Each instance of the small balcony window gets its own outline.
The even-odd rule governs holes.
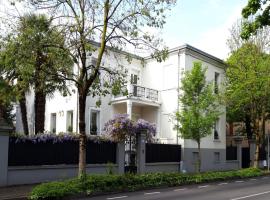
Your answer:
[[[138,83],[138,75],[134,74],[131,74],[131,84],[137,85]]]

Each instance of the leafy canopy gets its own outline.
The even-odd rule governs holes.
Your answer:
[[[39,90],[43,91],[47,94],[51,94],[57,89],[62,90],[66,89],[64,80],[60,77],[67,77],[71,72],[73,63],[68,51],[65,48],[65,38],[56,28],[52,28],[51,21],[44,15],[27,15],[22,17],[15,32],[4,39],[2,43],[3,49],[0,53],[0,59],[2,70],[2,76],[12,84],[18,83],[16,89],[19,96],[20,94],[19,90],[27,90],[32,85],[36,91]]]
[[[226,75],[227,79],[226,83],[227,87],[226,92],[227,101],[231,109],[235,111],[250,109],[252,108],[257,110],[257,112],[261,112],[264,108],[262,107],[269,105],[269,99],[270,91],[269,93],[270,81],[270,70],[269,66],[270,60],[270,56],[261,52],[260,48],[253,44],[249,43],[245,44],[231,55],[227,61],[229,67],[227,68]],[[252,114],[254,115],[257,113],[253,110]]]
[[[242,13],[242,15],[246,20],[247,18],[255,16],[253,21],[245,22],[243,25],[243,29],[241,35],[242,38],[247,39],[253,34],[257,32],[257,30],[265,26],[266,26],[270,25],[270,1],[268,0],[249,0],[247,5],[243,8]]]
[[[218,106],[217,101],[217,95],[213,93],[214,89],[212,83],[207,83],[205,75],[206,71],[206,68],[203,69],[202,64],[198,62],[194,62],[192,70],[186,72],[184,77],[181,81],[182,87],[180,88],[183,92],[179,99],[180,105],[182,105],[182,109],[176,113],[176,118],[179,123],[176,127],[179,131],[181,136],[185,139],[192,139],[199,143],[202,138],[208,135],[212,134],[213,126],[221,113]]]

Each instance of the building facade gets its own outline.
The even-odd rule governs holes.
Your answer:
[[[143,119],[156,124],[157,128],[156,139],[162,143],[174,143],[181,144],[183,151],[183,157],[184,165],[181,167],[189,171],[194,169],[195,161],[198,155],[197,144],[191,140],[182,139],[174,128],[175,122],[173,118],[174,114],[180,107],[178,97],[180,92],[181,83],[180,79],[183,77],[183,73],[193,67],[193,62],[198,61],[202,63],[204,67],[207,67],[206,75],[207,81],[211,81],[218,85],[224,81],[225,66],[223,61],[215,57],[189,45],[184,45],[179,47],[169,50],[169,55],[165,62],[160,63],[150,57],[140,57],[132,54],[132,61],[126,59],[126,53],[112,50],[108,50],[106,54],[103,58],[103,64],[113,67],[120,65],[125,67],[128,72],[127,96],[116,96],[108,95],[104,97],[87,97],[85,120],[86,118],[86,131],[88,134],[101,135],[105,123],[112,118],[114,114],[122,114],[126,113],[134,120]],[[63,96],[57,91],[53,97],[48,97],[46,104],[45,131],[58,133],[63,132],[78,132],[78,95],[75,87],[70,82],[70,86],[71,95]],[[222,114],[213,128],[213,134],[203,139],[201,145],[203,158],[207,158],[207,162],[202,161],[202,170],[213,170],[222,168],[227,169],[226,160],[226,109],[222,107]],[[34,107],[33,100],[33,94],[29,93],[27,100],[29,129],[32,133],[34,129],[33,111]],[[22,126],[20,120],[20,112],[18,107],[17,118],[17,132],[22,132]],[[89,57],[89,62],[95,62],[95,53]],[[102,103],[100,107],[96,107],[96,103],[100,98]]]

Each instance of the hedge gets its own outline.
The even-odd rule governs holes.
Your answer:
[[[230,179],[246,178],[251,177],[260,176],[265,173],[259,169],[249,168],[235,171],[215,172],[209,172],[198,174],[167,173],[153,173],[138,175],[131,174],[119,175],[88,175],[83,183],[78,179],[74,179],[62,181],[46,183],[41,184],[35,187],[30,194],[29,199],[33,200],[48,199],[62,199],[65,197],[76,195],[89,195],[106,193],[113,192],[120,192],[133,191],[142,189],[146,189],[159,187],[172,186],[177,186],[198,183],[202,183],[214,181],[220,181]]]

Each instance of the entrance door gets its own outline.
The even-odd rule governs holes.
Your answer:
[[[246,168],[250,167],[250,148],[242,148],[242,168]]]

